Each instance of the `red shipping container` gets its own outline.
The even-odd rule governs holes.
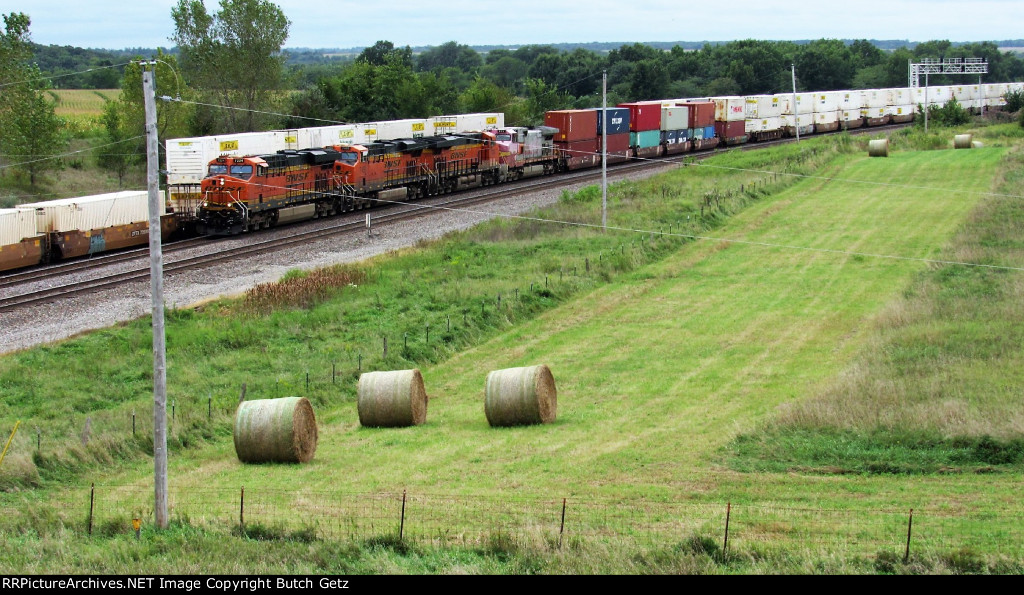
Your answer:
[[[703,128],[715,125],[715,102],[688,102],[686,103],[690,108],[690,115],[689,128],[693,129],[698,128]]]
[[[654,130],[659,130],[661,125],[661,115],[662,105],[660,101],[649,101],[645,102],[621,103],[617,106],[630,109],[630,132],[638,132]],[[714,110],[712,106],[712,115]]]
[[[630,153],[630,134],[628,132],[620,134],[609,134],[606,140],[607,163],[615,163],[629,160],[631,156]]]
[[[567,165],[568,169],[579,169],[600,166],[599,142],[597,138],[570,142],[554,142],[555,146],[560,152]]]
[[[555,142],[572,142],[584,140],[597,139],[597,124],[598,112],[594,110],[557,110],[545,112],[545,126],[556,127],[559,131],[554,137]]]
[[[716,121],[715,126],[716,136],[722,139],[729,145],[738,144],[746,142],[745,122],[744,120],[730,122]]]

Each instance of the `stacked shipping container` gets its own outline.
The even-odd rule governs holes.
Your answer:
[[[36,212],[29,209],[0,209],[0,271],[35,265],[41,262],[44,256],[45,244],[45,236],[36,231]]]
[[[629,160],[631,156],[630,145],[630,111],[626,108],[614,107],[616,108],[597,109],[597,136],[604,142],[599,144],[598,151],[606,151],[608,163],[615,163]],[[607,124],[605,124],[605,112],[607,116]],[[607,132],[607,136],[603,136],[603,132]]]
[[[564,157],[568,169],[577,169],[591,167],[599,164],[599,141],[597,131],[598,110],[561,110],[546,112],[545,117],[545,125],[560,130],[554,137],[554,146]]]
[[[148,243],[149,224],[148,191],[123,191],[113,193],[18,205],[17,209],[27,209],[35,212],[36,234],[50,234],[53,243],[52,247],[63,259]],[[163,234],[169,235],[175,228],[174,216],[160,212]]]

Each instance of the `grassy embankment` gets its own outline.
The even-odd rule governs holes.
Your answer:
[[[126,437],[131,410],[146,411],[149,374],[147,324],[140,322],[0,359],[1,418],[47,428],[43,449],[33,457],[30,431],[16,442],[21,474],[7,475],[6,486],[39,486],[7,500],[29,529],[9,567],[122,570],[141,556],[144,567],[180,572],[208,571],[481,572],[831,572],[889,570],[877,560],[827,558],[759,506],[861,511],[918,509],[1004,511],[1014,505],[1021,461],[961,460],[960,469],[981,465],[993,473],[938,475],[928,466],[912,477],[858,469],[856,459],[829,453],[830,468],[771,457],[736,456],[735,443],[786,440],[794,419],[806,425],[792,404],[826,402],[853,368],[871,366],[894,302],[915,294],[930,265],[915,259],[946,259],[941,247],[968,221],[977,221],[998,172],[1014,171],[1006,149],[894,153],[889,159],[867,159],[860,150],[836,155],[818,138],[803,145],[754,154],[720,156],[712,166],[691,167],[646,183],[618,185],[612,195],[612,224],[622,228],[671,231],[698,234],[699,203],[712,187],[748,191],[757,179],[757,201],[736,193],[725,205],[751,204],[732,219],[706,208],[715,239],[638,241],[637,234],[606,234],[527,221],[498,222],[342,273],[340,295],[303,308],[266,311],[255,302],[223,302],[173,313],[169,324],[171,397],[179,412],[172,438],[171,493],[199,492],[210,486],[287,494],[301,502],[326,491],[356,493],[390,490],[501,498],[513,495],[684,502],[715,507],[731,501],[764,514],[744,525],[732,558],[701,555],[718,526],[688,529],[677,546],[636,552],[581,543],[573,553],[497,543],[443,553],[371,542],[349,546],[285,531],[267,552],[241,538],[231,560],[186,554],[166,560],[182,541],[217,552],[218,531],[183,526],[164,536],[149,534],[142,553],[121,536],[105,537],[83,555],[69,545],[79,529],[54,530],[47,514],[30,512],[37,497],[60,500],[61,485],[97,480],[136,496],[148,486],[147,439]],[[242,466],[233,458],[228,413],[243,381],[251,398],[305,392],[304,370],[315,377],[308,393],[317,405],[323,437],[315,461],[306,467]],[[549,363],[559,387],[559,420],[551,426],[492,430],[482,416],[482,383],[488,369]],[[365,370],[420,366],[431,399],[426,426],[404,430],[359,429],[353,399],[357,353]],[[977,560],[998,558],[998,550],[978,540],[980,550],[898,571],[948,569],[998,569]],[[593,192],[565,199],[548,219],[598,221]],[[1011,453],[1015,438],[996,405],[997,417],[968,436],[990,435],[996,448]],[[807,433],[811,449],[823,450],[832,430]],[[87,447],[77,444],[87,414],[95,436]],[[818,173],[824,177],[798,179],[751,171]],[[205,421],[207,394],[214,395],[218,414]],[[393,346],[386,360],[378,352],[385,334]],[[331,383],[331,365],[341,363],[341,381]],[[845,465],[853,474],[813,474]],[[870,424],[861,432],[877,441],[882,432]],[[59,378],[34,374],[38,369],[63,371]],[[784,553],[794,546],[809,549],[804,557]],[[1006,308],[991,308],[983,316],[999,318]],[[292,286],[312,281],[297,273]]]

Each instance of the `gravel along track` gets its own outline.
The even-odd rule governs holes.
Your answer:
[[[436,210],[426,217],[391,225],[374,226],[372,237],[361,234],[355,237],[335,237],[313,241],[307,245],[253,257],[242,265],[234,262],[165,275],[164,283],[165,303],[168,308],[192,306],[215,298],[242,294],[256,284],[274,281],[291,269],[311,269],[334,264],[357,262],[379,254],[413,245],[420,240],[437,238],[448,232],[464,229],[491,217],[487,214],[445,210]],[[60,298],[31,308],[0,312],[0,354],[11,352],[61,340],[88,331],[135,319],[152,312],[150,285],[148,280],[128,282],[116,290],[101,290],[83,297]],[[567,185],[560,189],[525,192],[512,201],[480,207],[476,210],[498,215],[515,215],[557,202],[563,189],[574,190],[595,182],[590,181]],[[679,166],[672,163],[657,163],[624,177],[642,178]],[[211,243],[228,242],[245,243],[267,238],[276,230],[269,230]],[[203,247],[183,251],[182,258],[199,255]],[[313,221],[306,225],[328,225],[323,221]],[[118,265],[112,265],[107,272],[115,272]],[[344,217],[334,217],[329,222],[341,221]],[[362,213],[350,216],[362,220]],[[26,287],[7,293],[21,293]],[[418,204],[431,204],[428,199]]]

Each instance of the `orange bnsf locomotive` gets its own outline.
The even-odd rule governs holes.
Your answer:
[[[500,183],[509,177],[509,160],[504,158],[493,132],[474,132],[314,149],[280,151],[274,154],[239,157],[220,156],[210,163],[207,176],[201,182],[202,201],[198,210],[198,232],[207,235],[229,235],[298,220],[315,218],[367,207],[378,201],[404,200],[451,192],[459,189]]]

